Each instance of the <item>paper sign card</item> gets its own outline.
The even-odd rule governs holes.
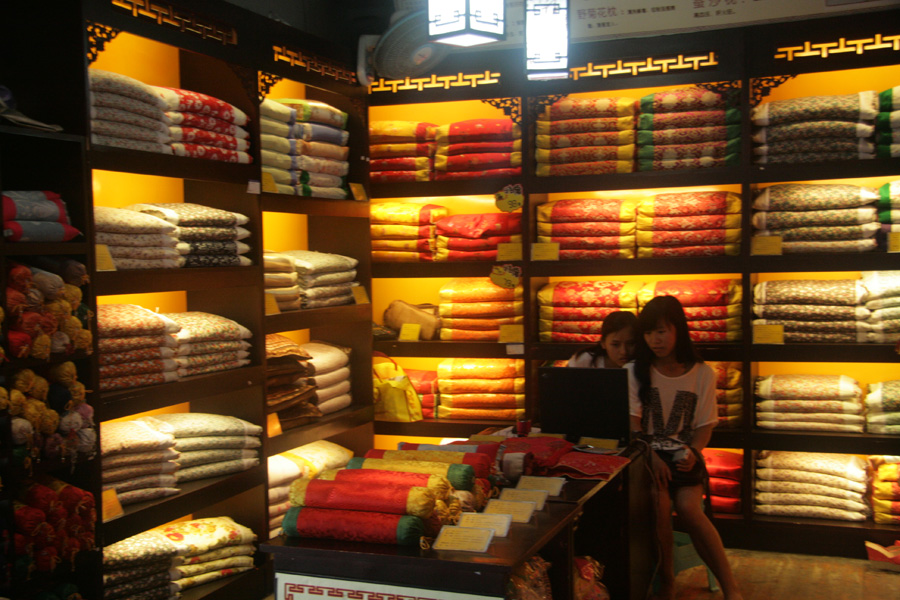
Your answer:
[[[782,255],[782,236],[757,236],[751,238],[751,255]]]
[[[280,314],[280,308],[274,295],[267,293],[265,295],[265,315],[275,315]]]
[[[529,523],[531,520],[537,504],[533,501],[512,501],[496,499],[491,499],[483,512],[487,514],[504,514],[511,515],[513,523]]]
[[[524,326],[520,324],[499,325],[499,343],[524,343]]]
[[[545,432],[534,432],[529,434],[528,437],[552,437],[560,439],[565,439],[565,434],[561,433]]]
[[[261,193],[261,186],[260,181],[256,180],[248,180],[247,191],[248,194],[253,194],[257,195]]]
[[[280,424],[280,420],[277,413],[271,413],[267,415],[267,433],[268,437],[276,437],[282,433],[282,428]]]
[[[493,266],[490,275],[490,280],[496,285],[508,289],[513,289],[519,285],[522,273],[521,267],[507,264]]]
[[[900,252],[900,232],[893,231],[888,233],[888,248],[887,252],[892,253],[896,253]]]
[[[524,355],[524,343],[510,343],[506,345],[506,354],[509,356]]]
[[[102,505],[102,519],[104,523],[116,518],[124,514],[124,511],[118,498],[116,490],[111,488],[112,489],[103,490],[101,499]]]
[[[495,537],[507,537],[512,520],[511,515],[497,514],[490,514],[463,512],[460,516],[458,523],[458,527],[471,527],[493,529]]]
[[[108,246],[104,244],[95,244],[95,251],[96,267],[98,271],[117,271],[116,267],[110,252]]]
[[[531,245],[532,255],[532,260],[538,260],[555,261],[559,260],[559,243],[535,243]]]
[[[368,197],[365,189],[363,185],[359,183],[350,183],[349,186],[354,199],[354,200],[363,202],[368,201]]]
[[[521,489],[517,488],[503,488],[500,495],[500,500],[519,501],[531,501],[535,502],[536,510],[542,510],[546,502],[548,495],[548,490]]]
[[[522,243],[517,243],[509,242],[507,243],[497,243],[497,261],[522,261]]]
[[[760,324],[758,325],[753,325],[753,344],[784,344],[784,325]]]
[[[524,205],[524,191],[521,184],[512,184],[506,186],[500,191],[495,194],[495,204],[500,211],[507,212],[511,212],[520,208]]]
[[[481,528],[454,526],[443,526],[432,547],[437,550],[452,550],[472,552],[486,552],[494,535],[494,530],[489,528]]]
[[[278,189],[272,174],[267,172],[263,172],[261,176],[262,187],[262,191],[272,193],[278,193]]]
[[[418,341],[419,339],[421,329],[421,325],[416,323],[402,323],[398,339],[401,341]]]
[[[354,298],[356,304],[369,304],[370,302],[368,297],[366,288],[363,286],[355,286],[351,288]]]
[[[562,488],[566,481],[564,477],[551,477],[529,476],[521,476],[517,484],[517,489],[540,490],[546,490],[550,496],[558,496],[561,492]]]

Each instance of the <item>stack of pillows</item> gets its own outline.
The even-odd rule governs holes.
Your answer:
[[[709,499],[712,511],[716,513],[737,514],[741,513],[741,483],[743,468],[743,457],[742,453],[719,449],[705,448],[702,452],[709,477]]]
[[[731,192],[699,191],[691,192],[659,194],[641,202],[638,207],[637,228],[637,253],[639,258],[725,255],[736,256],[740,252],[741,226],[741,195]]]
[[[179,241],[177,235],[178,227],[157,217],[119,208],[94,206],[94,225],[97,244],[103,244],[107,246],[116,269],[125,270],[140,269],[179,268],[182,263],[181,256],[177,249]]]
[[[685,87],[648,95],[641,98],[637,137],[637,171],[705,168],[738,164],[740,148],[740,109],[730,106],[727,98],[721,94],[701,87]]]
[[[848,376],[830,375],[778,374],[756,378],[755,393],[757,397],[756,424],[760,428],[816,431],[863,432],[865,421],[861,390],[858,382]]]
[[[440,339],[446,341],[499,341],[500,325],[523,324],[523,287],[519,285],[512,289],[496,285],[488,278],[453,278],[439,289],[439,313],[441,317]]]
[[[537,206],[537,242],[559,243],[559,258],[564,260],[571,259],[587,260],[613,258],[634,258],[636,202],[628,200],[583,198],[585,199],[566,199],[544,203]]]
[[[315,387],[315,403],[322,415],[326,415],[344,409],[352,403],[351,382],[350,348],[331,343],[318,341],[312,341],[300,345],[302,350],[312,357],[307,361],[313,370],[305,382]]]
[[[72,226],[65,202],[57,193],[50,191],[13,191],[5,190],[2,194],[3,228],[3,238],[9,242],[63,242],[71,240],[82,234],[79,230]]]
[[[393,182],[407,182],[430,181],[433,177],[436,124],[414,121],[371,121],[369,127],[370,181],[378,183]]]
[[[178,344],[176,351],[177,374],[179,378],[238,368],[250,363],[248,350],[251,345],[246,340],[252,337],[252,333],[237,322],[222,316],[199,311],[189,311],[176,313],[162,313],[160,316],[176,324],[180,328],[173,336]]]
[[[281,253],[292,261],[294,269],[298,276],[297,285],[299,286],[300,308],[307,309],[353,304],[355,300],[352,289],[360,284],[356,280],[358,260],[347,256],[322,252],[303,250],[289,250]]]
[[[638,305],[638,292],[643,285],[641,281],[557,281],[545,285],[538,291],[537,298],[539,306],[539,337],[541,342],[565,342],[594,343],[600,340],[603,319],[611,312],[622,310],[636,313]]]
[[[171,432],[162,432],[140,420],[130,421],[112,421],[102,423],[100,437],[101,461],[101,474],[104,490],[114,489],[122,506],[178,494],[177,482],[175,474],[178,469],[179,452],[175,450],[175,439]]]
[[[275,252],[265,251],[263,255],[265,293],[274,297],[281,312],[301,309],[299,279],[291,257]]]
[[[644,307],[653,297],[669,295],[676,297],[684,307],[690,338],[696,343],[739,342],[742,336],[741,315],[742,288],[740,279],[711,279],[709,280],[663,280],[648,284],[642,288],[638,294],[639,306]]]
[[[886,234],[894,232],[900,232],[900,181],[892,181],[881,186],[878,191],[879,195],[877,202],[878,215],[878,219],[882,225],[882,231]]]
[[[301,99],[264,99],[260,106],[261,151],[262,171],[272,176],[279,193],[303,196],[345,200],[350,195],[345,181],[349,171],[349,155],[347,123],[348,114],[323,102]]]
[[[496,260],[498,243],[521,243],[521,213],[514,212],[504,213],[466,214],[446,216],[436,222],[436,247],[434,257],[434,261],[468,261],[472,260],[487,261]]]
[[[896,86],[878,93],[878,108],[879,112],[876,118],[876,155],[880,158],[888,158],[900,156],[900,86]]]
[[[875,472],[872,484],[871,500],[873,512],[874,523],[895,525],[900,524],[900,457],[891,455],[881,456],[876,455],[868,457],[870,464]]]
[[[438,148],[434,163],[434,180],[464,180],[486,178],[517,176],[521,174],[522,152],[513,150],[516,146],[515,142],[521,141],[521,128],[509,118],[499,119],[475,119],[457,122],[436,127],[435,138]]]
[[[635,120],[637,113],[637,102],[634,98],[615,97],[611,98],[563,98],[544,108],[537,121],[535,157],[537,161],[536,175],[543,176],[587,175],[630,172],[634,171],[635,145]]]
[[[713,369],[716,375],[716,401],[718,416],[718,428],[733,428],[739,426],[742,422],[742,401],[743,397],[742,382],[742,362],[729,362],[707,361],[708,365]]]
[[[900,379],[885,381],[870,384],[864,400],[866,412],[866,428],[868,432],[880,434],[900,434]]]
[[[440,402],[440,394],[437,382],[437,371],[433,370],[427,370],[405,369],[406,374],[418,396],[421,405],[424,418],[435,418],[436,409]]]
[[[437,367],[437,383],[441,399],[437,411],[438,419],[479,419],[512,421],[524,416],[524,361],[519,359],[444,359]]]
[[[862,282],[866,289],[866,298],[865,309],[869,310],[868,321],[869,328],[866,337],[867,341],[877,343],[895,343],[900,341],[900,271],[863,271],[861,274]]]
[[[91,136],[92,144],[173,155],[169,126],[171,122],[166,116],[167,105],[155,88],[130,77],[98,69],[92,68],[88,70],[90,92]]]
[[[870,251],[876,248],[876,235],[880,229],[876,208],[871,204],[879,199],[879,192],[873,188],[844,184],[796,184],[776,184],[763,189],[753,202],[753,206],[756,210],[752,218],[755,236],[780,236],[782,240],[782,253],[855,252]]]
[[[315,371],[309,362],[310,354],[292,340],[280,334],[266,334],[266,395],[267,413],[277,413],[283,431],[302,424],[306,418],[322,416],[315,404],[315,385],[308,380]]]
[[[872,90],[852,94],[803,97],[765,102],[753,108],[751,112],[752,123],[760,128],[753,134],[754,148],[754,162],[762,164],[779,163],[806,163],[837,160],[871,159],[875,157],[873,141],[874,123],[878,114],[878,94]]]
[[[397,202],[371,203],[370,210],[370,229],[372,248],[372,259],[376,262],[430,262],[434,260],[435,240],[435,223],[449,214],[447,207],[431,204]]]

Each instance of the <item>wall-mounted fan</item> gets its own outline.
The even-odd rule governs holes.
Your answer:
[[[370,85],[376,76],[392,79],[400,79],[418,76],[428,72],[441,62],[451,50],[447,45],[430,41],[428,37],[428,21],[426,11],[418,11],[410,13],[395,13],[390,26],[381,36],[360,35],[358,75],[361,84]]]

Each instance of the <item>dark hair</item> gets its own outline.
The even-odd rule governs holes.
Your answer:
[[[661,322],[670,324],[675,328],[676,340],[674,352],[677,361],[689,368],[694,364],[702,361],[697,354],[691,340],[684,310],[680,302],[676,297],[667,295],[653,298],[642,309],[637,318],[634,374],[640,386],[639,395],[642,404],[646,404],[649,400],[649,392],[651,385],[650,366],[655,356],[644,338],[644,334],[656,328]]]
[[[603,320],[601,328],[601,341],[590,347],[577,352],[576,357],[586,353],[592,357],[592,364],[597,358],[607,355],[602,345],[602,340],[607,336],[630,327],[637,329],[637,318],[634,313],[626,311],[614,311],[609,314]]]

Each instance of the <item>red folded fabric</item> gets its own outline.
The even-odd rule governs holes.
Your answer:
[[[371,159],[369,165],[370,171],[405,171],[428,170],[433,169],[433,160],[425,157],[392,157],[388,158],[375,158]]]
[[[739,481],[741,479],[743,464],[743,457],[742,453],[731,452],[723,450],[706,448],[702,452],[710,477],[717,477]]]
[[[434,155],[435,147],[435,143],[388,143],[386,144],[372,144],[369,148],[369,153],[371,158],[401,157],[406,157],[410,156],[417,157],[429,157]]]
[[[510,152],[519,151],[522,143],[512,140],[504,141],[462,142],[439,146],[438,153],[442,153],[446,155],[453,155],[477,153]]]
[[[432,175],[430,171],[418,170],[411,171],[407,170],[398,170],[394,171],[374,171],[370,172],[370,181],[379,183],[398,182],[405,182],[428,181],[432,179]]]
[[[736,498],[713,495],[710,495],[710,501],[713,513],[739,514],[741,511],[741,502],[740,498]]]
[[[608,480],[630,462],[628,458],[620,456],[595,454],[586,452],[573,451],[563,455],[556,465],[550,469],[548,476],[565,476],[576,479]]]
[[[420,394],[438,394],[437,377],[437,371],[423,370],[405,369],[407,376],[410,380],[416,392]]]
[[[514,453],[531,453],[533,457],[533,474],[538,475],[546,474],[551,468],[555,466],[564,455],[569,452],[574,444],[561,438],[539,436],[541,437],[515,438],[508,438],[503,444],[505,454]]]
[[[476,239],[453,237],[447,237],[446,246],[446,250],[460,250],[469,252],[473,251],[488,250],[496,250],[499,243],[507,243],[511,242],[511,236],[490,236]]]
[[[492,236],[517,234],[521,233],[521,213],[487,213],[483,214],[472,214],[454,215],[441,219],[436,223],[437,233],[441,235],[474,239]]]
[[[713,495],[735,498],[740,498],[741,492],[741,481],[720,477],[709,476],[710,493]]]
[[[515,167],[511,168],[500,168],[481,171],[455,171],[457,172],[443,171],[435,172],[434,179],[438,181],[445,180],[462,180],[492,178],[501,178],[519,176],[521,175],[521,167]]]
[[[507,118],[497,119],[475,119],[456,122],[450,124],[447,139],[450,144],[473,141],[500,141],[516,139],[517,128],[511,119]]]

